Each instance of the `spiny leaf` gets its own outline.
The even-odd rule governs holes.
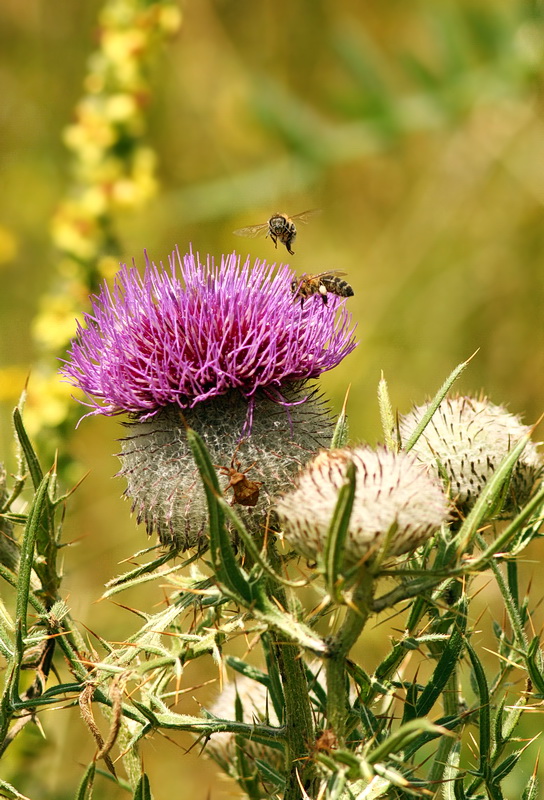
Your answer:
[[[210,524],[210,548],[216,574],[219,579],[233,596],[245,604],[251,604],[253,597],[251,586],[246,577],[238,565],[224,522],[224,514],[216,498],[221,494],[218,479],[208,452],[200,436],[193,429],[189,429],[185,432],[204,486],[208,505]]]

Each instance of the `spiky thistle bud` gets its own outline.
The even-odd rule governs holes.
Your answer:
[[[279,499],[276,507],[287,541],[303,555],[316,560],[324,548],[339,490],[345,483],[348,464],[352,461],[356,468],[356,487],[354,503],[345,544],[345,556],[347,564],[368,558],[388,540],[387,555],[397,555],[414,550],[434,533],[448,517],[448,504],[438,481],[410,454],[388,452],[384,449],[373,450],[367,447],[321,452],[297,478],[296,488]]]
[[[411,451],[437,474],[446,475],[450,496],[462,514],[469,510],[501,462],[522,437],[530,432],[530,428],[522,424],[519,417],[508,412],[504,407],[492,404],[486,397],[455,396],[443,401]],[[509,515],[526,502],[542,470],[541,460],[535,444],[529,442],[514,467],[507,496],[502,511],[503,515]],[[428,403],[417,407],[399,419],[401,438],[406,441],[417,426],[428,409]]]
[[[195,428],[205,441],[212,458],[228,479],[224,483],[236,502],[254,503],[257,511],[267,509],[270,495],[275,494],[308,457],[330,440],[331,420],[321,400],[306,382],[338,364],[355,346],[353,327],[343,301],[334,296],[326,306],[316,297],[301,305],[292,294],[293,272],[286,264],[277,268],[258,261],[251,270],[249,259],[242,265],[235,254],[223,258],[218,266],[210,259],[203,265],[191,252],[182,259],[177,251],[171,256],[169,271],[148,262],[143,276],[124,265],[111,292],[105,284],[73,343],[62,371],[68,381],[84,390],[93,414],[113,415],[128,412],[135,419],[123,444],[121,473],[128,479],[127,492],[140,519],[145,520],[149,532],[156,530],[162,543],[182,550],[204,544],[207,515],[203,492],[186,439],[186,425]],[[244,483],[255,483],[243,494]]]

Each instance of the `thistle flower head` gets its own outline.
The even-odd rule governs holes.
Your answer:
[[[147,420],[127,423],[128,432],[122,444],[121,473],[127,480],[126,495],[132,499],[132,506],[140,521],[145,522],[148,533],[157,532],[162,544],[182,551],[194,547],[202,549],[207,546],[208,511],[205,492],[187,441],[185,423],[199,433],[220,473],[234,464],[243,472],[251,468],[247,475],[248,480],[258,483],[258,496],[254,507],[236,506],[236,512],[252,525],[263,523],[274,496],[292,482],[292,477],[319,448],[327,445],[332,436],[333,426],[327,407],[318,394],[303,387],[291,386],[284,397],[291,404],[287,411],[262,393],[255,394],[251,435],[240,439],[247,413],[247,402],[235,391],[184,411],[182,420],[179,408],[172,404]],[[221,474],[220,484],[225,496],[232,503],[236,502],[234,491],[229,487],[229,476]]]
[[[195,428],[204,440],[214,462],[227,476],[233,467],[251,471],[251,501],[253,508],[240,510],[247,517],[267,511],[271,498],[315,451],[330,441],[331,420],[319,397],[304,384],[336,365],[355,347],[353,327],[343,302],[334,296],[326,307],[316,297],[301,305],[292,294],[293,271],[287,266],[274,267],[258,261],[250,268],[249,258],[242,266],[236,254],[224,257],[218,266],[209,258],[204,264],[191,252],[182,259],[176,250],[167,270],[148,261],[142,278],[135,268],[122,267],[111,292],[104,284],[78,332],[62,370],[68,381],[84,390],[93,414],[113,415],[128,411],[135,418],[121,448],[122,474],[128,481],[127,491],[139,520],[145,521],[148,532],[157,531],[161,543],[179,550],[206,546],[207,508],[205,494],[184,432],[187,425]],[[236,503],[244,498],[230,477],[221,486]]]
[[[457,507],[465,513],[474,503],[478,496],[501,462],[522,437],[530,432],[530,428],[522,424],[519,417],[508,412],[504,407],[492,404],[486,397],[477,398],[464,396],[445,398],[411,451],[437,474],[446,474],[450,493]],[[541,461],[535,445],[529,441],[512,472],[509,490],[502,512],[507,515],[526,502],[542,469]],[[414,408],[399,420],[401,437],[406,441],[417,426],[428,409],[428,403]]]
[[[387,542],[387,554],[396,555],[414,550],[435,532],[448,517],[448,504],[438,481],[410,454],[390,452],[384,449],[374,451],[367,447],[321,452],[298,477],[296,488],[279,499],[276,506],[287,541],[305,556],[315,559],[323,550],[340,488],[345,484],[347,466],[352,461],[356,468],[356,487],[354,503],[345,544],[345,557],[348,564],[363,559]]]
[[[263,391],[272,399],[282,403],[284,385],[313,378],[337,365],[355,346],[351,318],[337,297],[325,307],[319,300],[302,305],[294,300],[291,288],[295,273],[286,265],[276,268],[258,260],[251,270],[249,257],[243,265],[235,254],[224,256],[218,266],[209,258],[204,264],[191,252],[182,258],[177,250],[169,258],[169,271],[148,261],[142,278],[135,267],[122,266],[112,292],[105,284],[93,301],[91,313],[85,315],[86,328],[80,325],[61,372],[69,382],[83,390],[93,414],[115,415],[126,411],[145,419],[171,403],[185,409],[235,390],[251,402],[258,391]]]

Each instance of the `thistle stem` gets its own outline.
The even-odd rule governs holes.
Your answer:
[[[290,640],[284,632],[270,631],[273,644],[273,651],[281,678],[284,698],[284,723],[286,738],[285,756],[286,774],[286,785],[284,800],[303,800],[301,784],[312,797],[315,774],[310,748],[315,741],[315,733],[307,680],[302,657],[302,651],[296,641]],[[283,608],[287,607],[288,599],[284,588],[275,584],[271,586],[271,593]],[[274,547],[269,545],[269,557],[278,567],[279,557]]]
[[[340,747],[344,747],[348,729],[348,718],[349,712],[346,667],[346,659],[352,647],[360,636],[370,613],[374,586],[373,575],[364,568],[359,575],[360,580],[354,590],[341,627],[330,643],[329,650],[329,657],[326,662],[327,678],[327,715],[329,724],[336,736]]]

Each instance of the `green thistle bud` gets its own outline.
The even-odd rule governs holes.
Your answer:
[[[519,417],[508,412],[504,407],[492,404],[486,397],[478,398],[458,396],[443,401],[411,451],[422,462],[439,474],[445,475],[449,484],[449,492],[457,507],[463,514],[468,511],[501,462],[521,438],[530,432],[530,428],[522,424]],[[535,444],[529,442],[513,470],[508,494],[503,509],[503,514],[510,515],[527,501],[542,470],[542,465]],[[399,421],[401,437],[405,442],[419,423],[428,408],[428,404],[416,407]]]
[[[322,398],[306,388],[289,391],[288,400],[290,404],[306,399],[302,404],[284,407],[262,395],[256,395],[250,436],[241,440],[241,433],[247,420],[248,404],[236,391],[182,411],[175,406],[169,406],[148,420],[128,423],[129,434],[123,441],[120,457],[122,464],[120,474],[126,478],[128,484],[125,494],[132,499],[132,510],[137,513],[138,521],[145,521],[148,533],[157,532],[161,543],[183,551],[189,548],[206,546],[208,514],[205,493],[186,438],[185,424],[195,429],[203,439],[214,464],[229,470],[231,463],[241,473],[247,470],[247,479],[256,484],[254,507],[237,504],[236,509],[247,522],[262,520],[271,503],[271,498],[284,488],[307,460],[332,437],[333,424]],[[229,476],[225,475],[220,482],[226,496],[235,502],[237,495],[229,487]]]
[[[305,556],[315,559],[324,547],[339,490],[344,484],[348,464],[352,461],[356,468],[356,493],[345,546],[346,562],[352,563],[367,557],[384,543],[389,533],[388,555],[397,555],[414,550],[434,533],[448,517],[448,504],[438,481],[411,454],[395,453],[382,449],[374,451],[366,447],[324,451],[315,458],[298,478],[296,488],[279,499],[276,506],[287,541]]]

